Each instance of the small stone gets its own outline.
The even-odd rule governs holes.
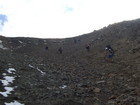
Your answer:
[[[137,101],[140,102],[140,97],[137,97]]]
[[[94,92],[99,93],[101,90],[102,89],[96,88],[95,87]]]
[[[100,105],[96,103],[95,103],[94,105]]]
[[[97,81],[96,84],[104,83],[106,81],[103,80],[101,81]]]
[[[113,96],[109,97],[109,100],[114,99],[116,99],[116,96],[112,95]]]
[[[110,105],[114,105],[116,102],[112,100],[109,100],[108,103]]]

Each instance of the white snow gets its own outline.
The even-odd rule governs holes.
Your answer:
[[[5,79],[3,80],[1,79],[0,81],[2,82],[3,86],[8,86],[11,82],[12,84],[15,79],[15,77],[11,76],[7,76],[6,73],[1,74],[5,77],[2,77]],[[14,68],[10,68],[6,71],[11,74],[11,73],[15,73],[16,70]]]
[[[9,76],[4,76],[4,78],[3,76],[4,80],[0,80],[2,82],[3,86],[8,86],[11,82],[12,84],[15,79],[15,77]],[[12,87],[5,87],[3,88],[7,91],[3,92],[0,92],[0,95],[1,93],[4,97],[8,97],[8,95],[12,93],[9,93],[15,89]]]
[[[8,73],[4,73],[2,74],[4,77],[3,76],[4,80],[0,79],[0,80],[2,83],[4,87],[5,91],[3,92],[0,91],[0,94],[4,96],[4,97],[8,97],[9,94],[11,94],[12,90],[13,92],[16,87],[17,89],[17,86],[12,87],[8,87],[9,84],[10,86],[11,82],[12,84],[15,79],[15,77],[13,76],[7,76],[7,74],[11,74],[14,75],[16,71],[14,68],[10,68],[6,70]],[[19,101],[14,100],[14,102],[6,103],[6,102],[3,104],[8,105],[25,105],[18,102]]]
[[[1,39],[0,42],[0,48],[6,50],[4,49],[8,49],[7,48],[3,46],[2,41]]]
[[[1,74],[4,76],[6,76],[6,73]]]
[[[41,70],[37,67],[38,68],[33,67],[31,64],[27,65],[31,68],[36,69],[42,74],[40,75],[45,75],[46,73]]]
[[[0,45],[2,42],[2,40],[0,40]]]
[[[4,47],[0,42],[0,48],[4,50],[9,48]]]
[[[63,86],[58,87],[62,89],[63,89],[67,87],[67,85],[63,85]]]
[[[31,64],[27,65],[31,68],[35,69],[35,66],[34,68]]]
[[[6,70],[8,73],[4,73],[2,74],[4,79],[5,80],[0,79],[0,80],[2,83],[4,87],[5,91],[3,92],[0,91],[0,94],[4,96],[4,97],[8,97],[9,95],[10,93],[11,95],[12,90],[13,92],[16,87],[17,89],[17,86],[11,87],[7,86],[10,85],[11,84],[11,82],[12,84],[15,79],[15,77],[13,76],[7,76],[7,74],[12,74],[10,73],[15,74],[16,70],[14,68],[10,68]],[[14,102],[6,103],[6,102],[3,104],[8,105],[25,105],[18,102],[19,101],[14,100]]]
[[[13,92],[14,88],[10,87],[5,87],[3,88],[7,91],[3,92],[0,92],[0,95],[1,93],[4,97],[8,97],[9,93],[10,95],[12,90]]]
[[[36,69],[42,74],[40,75],[44,75],[47,74],[38,68]]]
[[[6,71],[9,73],[13,73],[17,71],[13,68],[10,68]]]
[[[19,40],[19,41],[22,45],[23,42]]]
[[[15,77],[9,76],[5,76],[4,79],[6,80],[0,80],[2,82],[3,86],[6,86],[10,84],[11,82],[12,84],[15,79]]]
[[[14,102],[8,103],[5,102],[5,105],[25,105],[18,102],[19,101],[14,100]]]

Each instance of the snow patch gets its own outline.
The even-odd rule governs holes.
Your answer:
[[[5,103],[5,105],[25,105],[18,102],[19,101],[14,100],[14,102],[9,103]]]
[[[4,47],[1,43],[0,46],[0,48],[4,50],[9,49],[5,47]]]
[[[13,68],[10,68],[6,71],[9,73],[13,73],[17,71]]]
[[[0,40],[0,44],[2,44],[2,40]]]
[[[2,43],[2,40],[0,40],[0,48],[4,50],[5,50],[9,48],[4,47]]]
[[[4,76],[6,76],[6,73],[1,74]]]
[[[14,88],[10,87],[5,87],[3,88],[7,91],[3,92],[0,92],[0,94],[4,96],[4,97],[8,97],[9,94],[11,94],[11,91],[14,91]]]
[[[20,42],[22,45],[23,42],[19,40],[19,44]]]
[[[41,75],[45,75],[46,73],[39,69],[38,67],[36,68],[30,64],[28,66],[31,68],[35,69],[41,73]]]
[[[35,66],[34,68],[31,64],[27,65],[31,68],[35,69]]]
[[[5,91],[4,92],[0,92],[0,94],[4,96],[4,97],[8,97],[9,95],[10,93],[11,95],[12,90],[13,92],[16,87],[17,89],[17,86],[11,87],[7,87],[8,84],[9,86],[12,82],[13,84],[13,82],[15,79],[15,77],[11,76],[7,76],[7,74],[15,74],[16,70],[14,68],[10,68],[6,70],[8,73],[4,73],[2,74],[4,77],[3,76],[4,80],[0,80],[3,84]],[[6,103],[6,102],[3,104],[8,105],[25,105],[18,102],[19,101],[14,100],[14,102]]]
[[[63,86],[58,87],[62,89],[63,89],[67,87],[67,85],[63,85]]]
[[[45,75],[46,73],[41,70],[37,67],[37,70],[42,74],[40,75]]]
[[[10,84],[11,82],[12,84],[15,79],[15,77],[9,76],[5,76],[4,79],[6,80],[0,80],[2,82],[3,86],[6,86]]]

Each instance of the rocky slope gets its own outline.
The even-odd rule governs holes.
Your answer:
[[[26,38],[19,37],[15,38],[12,38],[0,36],[0,105],[8,105],[8,103],[12,103],[24,105],[140,105],[140,19],[130,21],[126,21],[119,23],[114,24],[97,31],[87,34],[72,38],[60,39],[48,39]],[[112,62],[108,62],[105,57],[105,46],[109,44],[112,46],[115,51],[115,55]],[[85,46],[86,44],[90,44],[90,48],[91,48],[89,52],[86,51]],[[61,46],[63,50],[61,55],[58,50]],[[46,46],[48,46],[48,50],[45,50]]]

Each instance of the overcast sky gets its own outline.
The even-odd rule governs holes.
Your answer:
[[[140,0],[0,0],[0,34],[6,36],[12,36],[10,37],[17,36],[33,37],[46,38],[61,38],[77,36],[97,30],[103,27],[116,22],[120,22],[126,20],[130,20],[140,18],[140,11],[139,13],[140,8],[139,3],[140,5]]]

